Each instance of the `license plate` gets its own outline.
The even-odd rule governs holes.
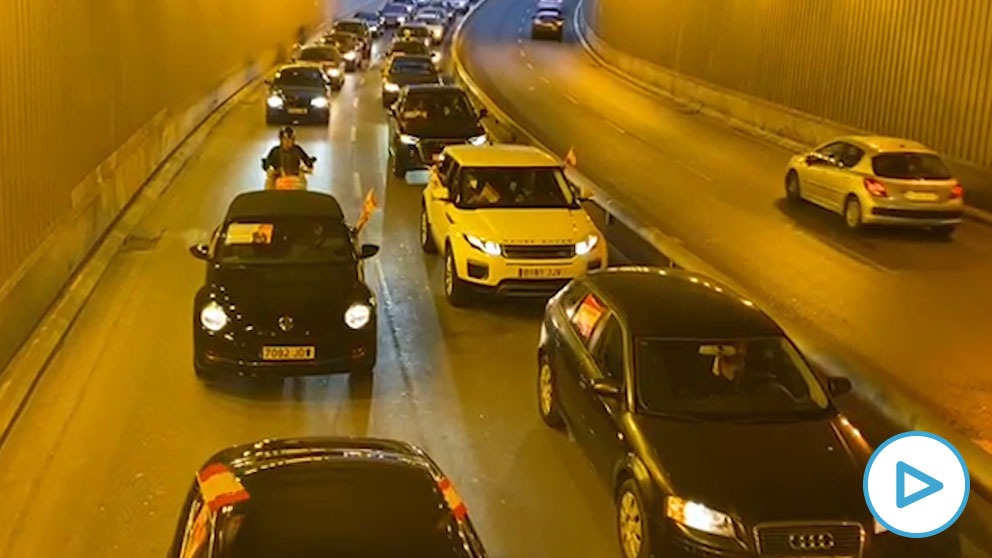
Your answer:
[[[938,194],[931,192],[920,192],[910,191],[905,194],[906,199],[913,201],[938,201]]]
[[[523,278],[555,278],[563,276],[563,269],[559,268],[518,268],[518,277]]]
[[[288,111],[289,114],[302,115],[307,113],[307,109],[305,108],[289,108]]]
[[[262,352],[262,359],[268,361],[292,361],[313,360],[315,357],[315,347],[311,346],[264,346]]]

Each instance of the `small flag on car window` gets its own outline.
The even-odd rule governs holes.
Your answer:
[[[197,474],[197,480],[203,500],[213,513],[227,506],[239,503],[250,499],[249,493],[235,474],[223,464],[213,464],[206,467]]]
[[[577,167],[577,156],[574,147],[571,147],[566,155],[564,162],[565,166],[574,168]]]
[[[367,223],[373,213],[378,207],[378,202],[375,195],[374,190],[370,190],[364,200],[361,213],[356,223],[354,228],[356,232],[361,231]]]
[[[464,503],[452,484],[448,478],[443,478],[437,483],[449,508],[456,519],[461,520],[467,516],[467,509]]]

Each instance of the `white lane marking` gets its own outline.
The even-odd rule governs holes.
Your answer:
[[[540,80],[544,83],[546,84],[550,84],[550,79],[545,76],[541,76]]]
[[[362,190],[362,183],[360,175],[356,170],[353,174],[353,186],[355,195],[360,199],[361,199],[363,191]]]
[[[607,120],[608,124],[622,134],[626,135],[627,133],[625,129],[615,122],[611,120]]]
[[[357,140],[357,126],[353,125],[352,124],[350,131],[350,141],[354,144]]]
[[[0,400],[4,399],[3,398],[3,395],[9,387],[11,384],[12,380],[8,379],[1,385],[0,386]]]
[[[526,51],[525,53],[524,49],[520,49],[520,51],[519,52],[521,57],[526,57]]]
[[[577,100],[573,97],[567,93],[563,93],[564,97],[573,104],[577,105],[579,104]]]
[[[371,264],[378,279],[377,281],[384,304],[379,304],[379,307],[383,307],[392,308],[393,304],[393,299],[389,290],[381,264],[381,260],[378,258],[374,258],[371,263]]]
[[[532,92],[536,89],[534,85],[529,85],[527,90]]]
[[[693,167],[685,163],[678,159],[673,158],[671,161],[678,166],[683,169],[692,173],[709,182],[712,182],[712,178],[704,173]]]
[[[529,62],[527,64],[526,62],[526,66],[529,70],[533,70],[534,68],[533,64]]]
[[[522,38],[518,38],[517,41],[518,44],[523,44],[523,40]]]
[[[359,102],[359,98],[356,97],[352,102],[353,108],[358,108]]]
[[[366,78],[365,77],[361,77],[359,80],[359,86],[364,86],[366,82]]]

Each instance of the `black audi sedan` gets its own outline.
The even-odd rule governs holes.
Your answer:
[[[411,85],[402,92],[399,99],[390,109],[390,126],[392,139],[390,145],[391,167],[395,176],[403,178],[408,170],[428,167],[437,162],[445,146],[459,144],[484,145],[488,140],[480,119],[486,115],[484,108],[478,114],[471,104],[465,92],[455,85]]]
[[[254,558],[336,556],[355,558],[378,558],[400,556],[415,558],[483,558],[487,555],[463,504],[451,481],[424,450],[404,442],[383,439],[322,437],[314,438],[265,440],[224,449],[209,458],[196,474],[181,509],[168,554],[169,558]]]
[[[344,373],[370,374],[377,357],[376,298],[365,282],[362,261],[378,253],[378,245],[357,245],[356,235],[346,223],[338,201],[330,195],[311,191],[255,191],[242,193],[231,202],[222,225],[215,230],[211,243],[190,247],[191,254],[207,263],[205,284],[195,294],[193,312],[194,367],[198,376],[207,380],[224,373],[274,377]]]
[[[441,77],[436,67],[429,56],[417,55],[395,55],[389,59],[383,70],[383,75],[381,96],[383,107],[390,107],[398,98],[402,89],[407,86],[429,84],[441,84]]]
[[[284,123],[316,122],[326,124],[330,121],[330,98],[334,85],[320,63],[306,62],[299,62],[280,67],[272,80],[265,81],[269,88],[269,93],[266,99],[266,123],[270,125]]]
[[[872,449],[830,399],[851,390],[849,380],[816,374],[782,329],[752,302],[705,277],[685,272],[645,268],[615,268],[572,281],[547,303],[538,350],[538,410],[550,427],[566,426],[615,497],[618,535],[623,557],[674,556],[746,558],[762,556],[844,557],[879,556],[892,536],[874,522],[862,494],[862,475]]]

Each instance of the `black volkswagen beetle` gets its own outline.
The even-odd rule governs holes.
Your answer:
[[[872,448],[833,404],[830,397],[850,391],[851,383],[844,378],[826,378],[816,374],[780,327],[750,301],[707,278],[685,272],[644,268],[616,268],[573,281],[547,303],[538,350],[538,409],[543,420],[554,428],[566,425],[615,496],[618,535],[624,558],[700,556],[740,557],[775,556],[878,556],[893,538],[874,522],[862,495],[862,475]]]
[[[269,440],[227,448],[211,457],[197,473],[182,508],[169,553],[169,558],[250,558],[336,556],[359,558],[407,557],[414,558],[484,558],[486,554],[465,507],[450,480],[423,450],[407,443],[383,439],[322,437],[316,438]]]
[[[488,140],[480,119],[486,115],[485,109],[477,113],[464,92],[456,85],[411,85],[402,90],[399,99],[390,109],[391,140],[389,149],[393,174],[403,178],[408,170],[426,168],[437,162],[444,147],[450,145],[468,143],[474,145],[484,145]]]
[[[222,225],[216,229],[210,243],[190,247],[192,255],[207,262],[206,282],[195,295],[193,312],[194,366],[199,377],[210,378],[220,373],[242,373],[273,377],[349,372],[369,375],[377,360],[376,298],[364,281],[362,261],[377,254],[378,246],[365,244],[358,247],[356,235],[346,223],[337,200],[329,194],[309,191],[255,191],[240,194],[231,202]]]

